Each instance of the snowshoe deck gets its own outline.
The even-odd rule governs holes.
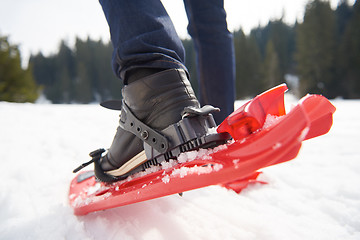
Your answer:
[[[229,132],[234,140],[211,150],[202,150],[190,153],[185,153],[179,156],[179,163],[171,165],[171,163],[152,169],[153,172],[130,177],[122,181],[109,184],[96,181],[92,171],[81,172],[71,182],[69,194],[70,205],[74,210],[75,215],[84,215],[91,212],[117,207],[183,192],[199,188],[218,184],[234,191],[239,192],[251,182],[256,181],[258,170],[268,166],[291,160],[297,156],[302,141],[327,133],[332,125],[332,115],[335,111],[335,107],[323,96],[315,95],[308,95],[301,99],[297,105],[286,115],[284,105],[284,93],[288,88],[283,84],[264,93],[251,100],[229,116],[217,129],[218,132]]]

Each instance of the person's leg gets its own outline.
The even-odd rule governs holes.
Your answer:
[[[183,63],[184,55],[184,49],[169,17],[159,0],[100,0],[110,28],[111,38],[114,47],[113,66],[116,74],[123,80],[124,84],[122,91],[123,100],[119,126],[111,146],[105,156],[101,157],[100,161],[95,163],[95,174],[101,180],[107,182],[116,181],[123,178],[130,171],[147,160],[143,150],[143,142],[147,140],[148,132],[144,130],[143,140],[137,137],[128,129],[124,129],[124,123],[132,115],[143,124],[156,131],[161,131],[170,125],[181,120],[181,113],[185,107],[200,107],[192,89]],[[140,125],[134,130],[142,131]],[[155,143],[157,139],[151,138]]]
[[[161,69],[180,68],[186,70],[184,64],[184,48],[175,30],[172,22],[162,4],[159,0],[100,0],[102,7],[110,29],[111,39],[114,48],[113,61],[113,68],[117,76],[124,80],[126,73],[133,69],[144,68],[154,68]]]
[[[199,87],[199,98],[201,105],[209,104],[220,108],[222,112],[214,114],[215,120],[219,124],[234,110],[235,90],[235,62],[233,40],[232,34],[227,30],[226,13],[223,7],[223,0],[184,0],[185,6],[189,21],[188,31],[194,41],[195,48],[197,53],[197,64]]]

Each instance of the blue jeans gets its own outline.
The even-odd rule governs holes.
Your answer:
[[[110,29],[111,39],[114,48],[113,61],[113,68],[117,76],[124,80],[127,71],[138,68],[159,68],[163,69],[180,68],[187,70],[184,64],[185,56],[184,47],[176,32],[172,22],[160,0],[100,0],[106,18]],[[223,5],[223,0],[184,0],[185,7],[189,22],[188,31],[194,41],[195,49],[197,53],[197,66],[200,91],[198,95],[201,105],[209,104],[220,108],[221,112],[213,115],[218,124],[234,110],[235,90],[235,66],[233,41],[232,34],[227,30],[226,15]]]

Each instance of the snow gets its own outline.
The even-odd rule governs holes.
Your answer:
[[[239,194],[218,186],[214,186],[183,193],[183,197],[175,195],[78,217],[74,216],[67,200],[68,188],[73,175],[72,170],[82,163],[89,160],[88,153],[100,147],[109,147],[118,123],[118,112],[104,109],[95,105],[68,105],[0,103],[0,147],[1,151],[0,186],[0,239],[176,239],[264,239],[268,240],[289,239],[295,240],[300,239],[360,239],[360,150],[359,145],[360,123],[360,100],[333,100],[337,110],[334,117],[334,125],[329,134],[304,142],[302,150],[295,160],[264,169],[260,179],[269,183],[265,185],[252,185]]]
[[[275,116],[270,114],[269,113],[266,117],[264,124],[262,128],[262,129],[266,129],[273,125],[280,120],[282,120],[280,119],[284,116]]]

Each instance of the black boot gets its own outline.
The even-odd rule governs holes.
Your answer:
[[[199,107],[199,103],[187,78],[185,71],[178,69],[170,69],[147,76],[134,81],[129,81],[129,84],[124,86],[122,91],[123,101],[127,106],[135,117],[148,126],[155,130],[160,131],[181,120],[181,114],[185,107]],[[110,182],[118,180],[125,174],[143,163],[147,160],[144,151],[142,140],[119,126],[112,144],[107,153],[101,160],[95,162],[95,174],[101,181]]]

